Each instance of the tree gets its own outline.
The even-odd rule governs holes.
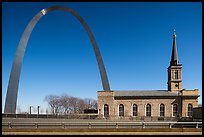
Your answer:
[[[49,95],[45,97],[45,101],[47,101],[50,106],[51,110],[51,113],[56,115],[59,114],[61,105],[60,102],[61,104],[60,97],[56,95]]]
[[[47,101],[51,109],[52,114],[66,114],[64,115],[71,114],[76,114],[83,113],[84,109],[97,109],[97,101],[93,99],[88,98],[84,99],[83,99],[76,97],[70,96],[66,94],[64,94],[60,96],[56,95],[49,95],[45,97],[45,101]]]
[[[87,105],[86,109],[97,109],[97,100],[89,98],[86,98],[84,99]]]

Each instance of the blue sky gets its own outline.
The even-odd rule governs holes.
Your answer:
[[[44,8],[56,5],[65,6],[74,10],[84,19],[92,31],[98,44],[106,68],[111,90],[167,90],[167,69],[170,63],[172,48],[172,41],[173,29],[176,28],[179,61],[183,66],[182,72],[183,84],[183,88],[190,89],[199,89],[199,103],[202,103],[202,50],[202,2],[162,2],[143,2],[120,2],[68,2],[64,3],[60,2],[50,2],[4,3],[2,5],[2,112],[3,112],[10,73],[17,46],[25,27],[35,14]],[[48,105],[44,100],[45,96],[52,94],[59,95],[66,94],[82,98],[90,98],[97,99],[97,91],[102,90],[102,86],[99,71],[93,49],[89,39],[84,29],[76,18],[69,13],[61,11],[53,11],[44,16],[38,23],[31,34],[27,47],[23,62],[19,86],[17,107],[21,107],[21,111],[29,111],[29,106],[41,106],[41,111],[44,112]]]

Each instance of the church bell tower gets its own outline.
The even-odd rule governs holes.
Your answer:
[[[168,83],[167,81],[168,87],[168,91],[174,92],[178,92],[178,91],[182,90],[182,64],[179,64],[177,51],[176,42],[176,34],[174,29],[173,38],[173,43],[172,54],[171,58],[170,65],[168,68]]]

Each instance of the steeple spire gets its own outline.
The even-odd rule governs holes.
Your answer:
[[[175,30],[174,28],[173,38],[173,42],[172,55],[170,65],[173,66],[178,65],[178,57],[176,43],[176,35]]]
[[[168,83],[167,81],[168,87],[168,91],[175,92],[181,91],[182,89],[182,64],[179,64],[178,59],[177,51],[176,42],[176,34],[174,29],[173,36],[173,43],[172,54],[171,58],[170,65],[168,68]]]

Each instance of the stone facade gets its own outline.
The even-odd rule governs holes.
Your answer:
[[[182,66],[180,65],[176,65],[178,66],[169,66],[168,71],[168,90],[174,92],[176,92],[182,90]],[[177,78],[175,78],[175,75],[177,75]]]
[[[114,111],[112,110],[116,109],[114,107],[114,97],[113,93],[115,92],[112,91],[98,91],[98,109],[99,117],[104,117],[104,105],[107,104],[108,104],[109,108],[109,113],[110,117],[114,117]]]
[[[116,119],[134,119],[140,121],[168,120],[177,120],[183,117],[192,117],[193,112],[193,108],[198,108],[198,99],[199,95],[198,93],[198,89],[190,90],[182,89],[182,65],[178,63],[178,58],[176,46],[176,36],[175,31],[173,35],[173,40],[172,57],[170,62],[170,66],[168,68],[168,73],[167,90],[163,90],[161,91],[157,90],[147,91],[121,91],[123,92],[112,90],[114,91],[98,91],[98,112],[99,118]]]
[[[184,90],[186,89],[182,90],[182,117],[188,117],[188,104],[192,104],[193,108],[199,107],[198,106],[198,95],[199,97],[198,93],[198,89],[192,90]]]
[[[160,119],[161,118],[168,120],[177,120],[181,117],[189,117],[188,114],[188,104],[192,104],[192,107],[198,107],[198,90],[185,90],[185,89],[180,92],[182,94],[178,94],[178,96],[163,96],[157,97],[145,96],[138,98],[136,95],[135,98],[123,97],[119,99],[115,97],[115,91],[98,91],[98,108],[99,118],[116,119],[134,119],[139,121],[143,120],[146,121],[150,121],[154,120],[156,121]],[[104,116],[104,105],[107,104],[109,108],[109,116],[107,117]],[[121,103],[124,107],[124,116],[119,116],[119,106]],[[146,114],[146,110],[147,104],[151,104],[151,116],[147,116]],[[174,116],[173,113],[173,104],[177,104],[178,109],[177,111],[178,115]],[[137,104],[137,115],[133,117],[133,104]],[[164,106],[164,116],[160,116],[160,105],[163,104]]]

